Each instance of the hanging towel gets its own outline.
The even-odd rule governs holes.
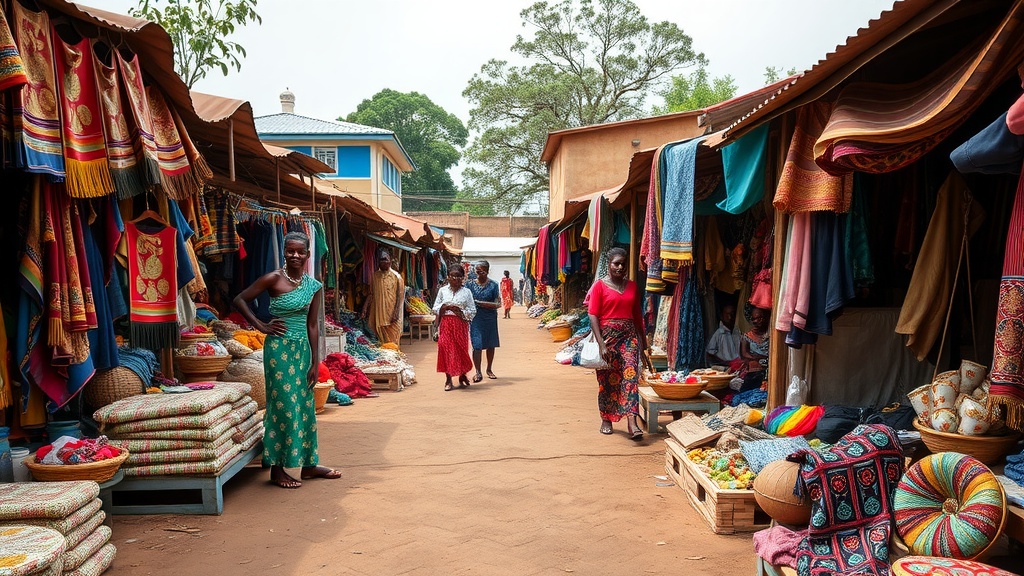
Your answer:
[[[0,92],[4,92],[12,88],[26,84],[28,81],[22,59],[8,24],[5,13],[0,9]]]
[[[54,46],[63,122],[62,126],[67,193],[74,198],[93,198],[113,193],[114,187],[107,160],[102,119],[104,115],[98,99],[94,60],[89,39],[85,38],[74,44],[67,44],[57,34],[54,38]]]
[[[97,56],[94,43],[93,58],[100,103],[102,110],[103,126],[105,134],[105,145],[109,169],[117,197],[122,199],[134,196],[145,191],[139,165],[137,152],[127,123],[119,78],[115,65],[107,65]]]
[[[660,256],[663,260],[672,260],[687,265],[692,264],[694,189],[697,147],[704,137],[699,137],[679,144],[666,146],[664,153],[665,172],[662,184],[664,191],[664,213],[661,237]]]
[[[65,172],[59,111],[58,87],[54,66],[53,46],[50,21],[46,12],[33,12],[23,7],[20,2],[13,2],[13,9],[18,48],[25,63],[28,83],[21,89],[21,139],[24,155],[24,171],[47,174],[63,179]]]
[[[808,211],[829,210],[837,212],[848,212],[853,186],[853,175],[834,176],[825,172],[814,162],[814,144],[824,129],[832,110],[833,102],[819,100],[798,108],[795,129],[774,199],[775,209],[790,213]]]

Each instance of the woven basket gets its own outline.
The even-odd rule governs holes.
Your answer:
[[[1002,457],[1014,450],[1020,437],[1018,433],[996,436],[969,436],[953,433],[940,432],[922,424],[915,418],[913,422],[915,428],[920,432],[922,441],[931,453],[948,452],[957,452],[971,456],[985,464],[992,464],[999,461]]]
[[[707,380],[702,380],[696,384],[672,383],[665,383],[658,380],[646,380],[646,382],[655,392],[660,397],[667,400],[686,400],[695,398],[701,394],[708,385]]]
[[[325,408],[329,393],[333,387],[331,384],[323,383],[319,383],[314,386],[314,404],[316,413],[321,413]]]
[[[199,342],[212,342],[218,339],[216,333],[211,332],[204,334],[196,334],[192,333],[180,335],[178,348],[185,348],[192,344]]]
[[[35,453],[23,461],[24,465],[28,468],[36,481],[74,481],[89,480],[101,483],[108,481],[116,474],[119,467],[129,457],[129,450],[120,447],[121,453],[116,457],[101,461],[81,464],[59,465],[47,465],[36,462]]]
[[[549,329],[553,342],[561,342],[569,339],[572,335],[572,330],[570,326],[566,324],[562,324],[554,326]]]
[[[176,367],[182,372],[182,381],[186,383],[206,381],[216,381],[218,377],[233,359],[230,355],[223,355],[221,356],[175,356],[174,360]]]
[[[244,382],[251,386],[250,397],[257,402],[258,410],[266,407],[266,388],[264,368],[262,362],[243,360],[233,360],[219,376],[218,380],[226,382]]]
[[[145,393],[145,385],[137,374],[128,368],[121,366],[105,370],[99,370],[85,386],[83,392],[83,398],[86,404],[94,409],[98,409],[128,397]]]

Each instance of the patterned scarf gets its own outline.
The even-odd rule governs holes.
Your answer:
[[[109,169],[113,182],[117,197],[123,199],[139,194],[145,190],[138,162],[138,154],[124,112],[124,104],[121,98],[121,87],[115,64],[107,67],[93,49],[93,53],[100,103],[102,107],[103,126],[105,130],[105,144]]]
[[[131,136],[136,150],[141,152],[141,157],[143,161],[143,176],[146,184],[154,185],[160,183],[160,170],[158,161],[157,146],[153,134],[153,121],[142,78],[142,72],[137,55],[134,55],[127,61],[120,51],[115,50],[118,67],[134,125]]]
[[[695,175],[697,147],[703,138],[696,138],[683,143],[667,147],[664,152],[665,176],[662,182],[665,197],[660,256],[663,260],[674,260],[685,266],[693,263],[693,216],[695,185]]]
[[[61,123],[59,114],[56,77],[54,67],[50,22],[46,12],[33,12],[26,9],[18,2],[14,2],[15,27],[19,49],[25,64],[28,82],[21,91],[21,141],[24,148],[24,170],[28,172],[43,173],[62,178],[65,172],[61,135]]]
[[[176,346],[178,339],[176,275],[177,264],[176,243],[177,231],[169,225],[153,232],[144,232],[133,222],[126,222],[125,233],[127,242],[131,332],[131,341],[133,346],[156,350]]]
[[[102,113],[97,93],[94,60],[89,39],[84,38],[76,44],[67,44],[57,36],[54,43],[63,116],[63,135],[67,193],[74,198],[88,198],[104,196],[114,192],[114,185],[109,171],[104,140]]]
[[[153,121],[153,134],[157,148],[157,158],[161,175],[161,185],[168,197],[175,199],[182,199],[198,193],[187,155],[171,109],[159,89],[152,86],[146,86],[145,91]]]
[[[0,9],[0,93],[28,82],[25,69],[4,13]]]
[[[656,152],[652,163],[644,225],[641,242],[640,254],[646,267],[647,275],[646,288],[648,292],[663,293],[668,289],[662,278],[662,262],[660,255],[663,195],[659,176],[660,172],[660,160],[665,146],[661,146]]]
[[[991,402],[1005,406],[1007,410],[1006,424],[1017,430],[1024,430],[1024,351],[1024,281],[1024,203],[1024,176],[1019,180],[1012,211],[1004,256],[1003,270],[998,299],[994,354],[991,373]]]
[[[798,109],[795,128],[773,203],[776,209],[789,213],[825,210],[843,213],[849,210],[853,188],[853,175],[834,176],[821,169],[814,161],[814,144],[825,128],[833,107],[833,102],[819,100]]]

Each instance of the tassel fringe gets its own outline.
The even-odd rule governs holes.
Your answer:
[[[1000,396],[993,396],[989,399],[996,404],[1001,405],[1005,411],[1005,421],[1007,426],[1017,431],[1024,431],[1024,400],[1016,397]]]
[[[74,198],[95,198],[105,196],[114,192],[114,183],[112,179],[108,164],[106,159],[85,162],[69,158],[65,158],[66,186],[68,195]]]
[[[146,323],[133,321],[130,325],[130,337],[132,346],[156,351],[166,348],[172,348],[178,345],[180,334],[180,330],[177,322]]]
[[[111,169],[111,174],[114,186],[116,197],[121,200],[130,198],[145,192],[146,189],[138,166],[120,169]]]

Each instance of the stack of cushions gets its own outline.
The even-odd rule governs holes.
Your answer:
[[[217,382],[212,389],[180,394],[151,394],[123,399],[95,412],[94,417],[104,433],[115,443],[128,449],[131,454],[121,467],[126,477],[177,475],[200,476],[218,476],[237,455],[254,447],[263,439],[263,424],[256,403],[250,396],[250,386],[244,383],[230,382]]]
[[[19,526],[27,525],[54,530],[63,537],[63,545],[58,559],[60,566],[54,573],[77,576],[95,576],[101,574],[112,564],[117,549],[110,543],[111,529],[103,524],[106,515],[101,509],[98,484],[91,481],[72,481],[4,484],[0,485],[0,534]]]
[[[61,558],[66,545],[64,536],[54,530],[42,527],[23,525],[13,525],[0,528],[0,573],[4,576],[59,576],[64,572]]]
[[[889,575],[889,545],[892,529],[891,511],[894,492],[903,472],[903,453],[893,429],[883,425],[860,425],[834,445],[820,452],[810,449],[801,449],[788,458],[800,463],[801,486],[811,501],[811,517],[807,536],[797,550],[797,568],[800,574],[818,576],[840,574]]]
[[[969,559],[980,555],[997,539],[1004,525],[1006,514],[1005,499],[1002,486],[992,472],[975,458],[954,452],[942,452],[923,459],[912,465],[899,484],[894,498],[894,513],[898,531],[913,554],[948,558]]]
[[[967,560],[917,556],[908,556],[894,562],[892,566],[892,575],[897,576],[1017,576],[1016,574],[978,562]]]

